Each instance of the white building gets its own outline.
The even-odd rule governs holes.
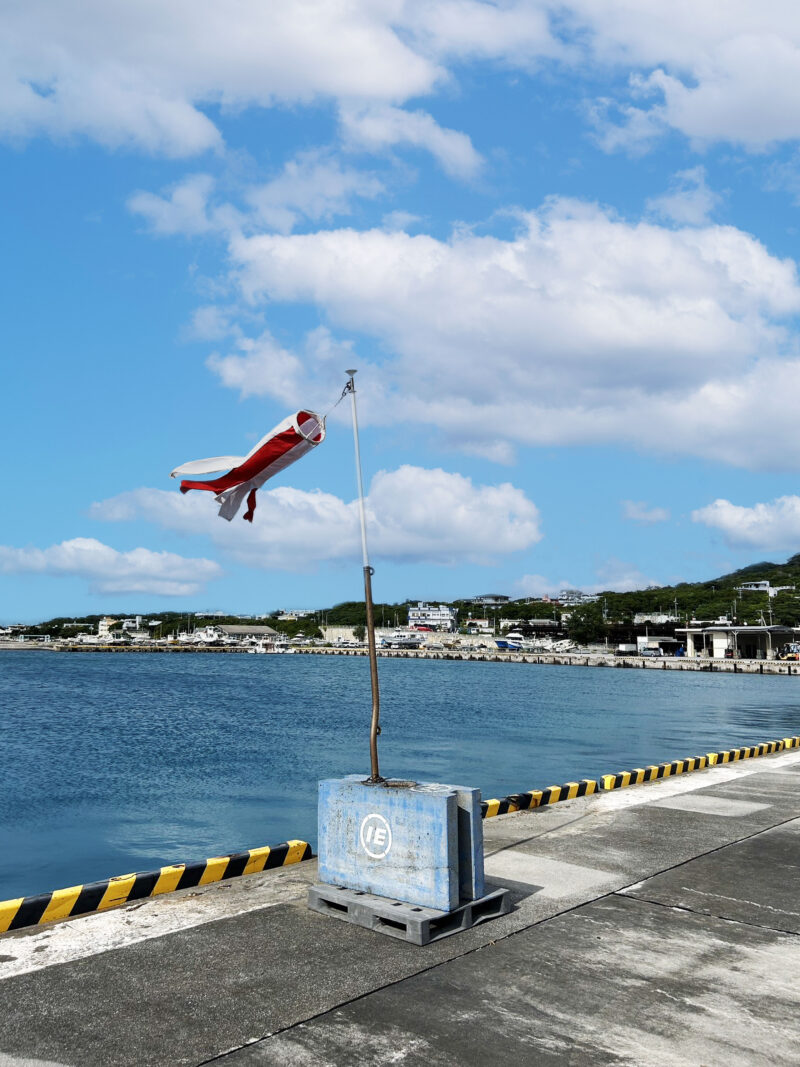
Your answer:
[[[98,625],[97,636],[101,638],[109,638],[111,626],[116,624],[117,620],[111,617],[104,617],[99,620]]]
[[[724,659],[728,658],[761,659],[774,659],[782,645],[798,640],[800,629],[784,626],[737,626],[724,619],[710,624],[694,624],[686,628],[676,628],[676,635],[679,639],[686,638],[686,655],[690,658],[703,658]]]
[[[754,592],[766,592],[769,598],[773,598],[783,591],[794,591],[796,586],[771,586],[769,579],[768,580],[757,581],[745,583],[736,588],[739,593]]]
[[[588,594],[576,589],[562,589],[558,595],[557,600],[562,604],[572,606],[595,602],[599,600],[599,595]]]
[[[408,611],[408,627],[423,627],[450,632],[454,631],[457,626],[457,609],[442,604],[436,605],[419,602],[415,607],[409,606]]]
[[[644,612],[639,612],[634,615],[633,621],[634,625],[641,625],[649,623],[656,625],[661,625],[680,621],[679,617],[671,614],[655,612],[650,613]]]
[[[505,595],[494,593],[476,596],[471,599],[471,603],[485,607],[499,607],[509,603],[511,598]]]

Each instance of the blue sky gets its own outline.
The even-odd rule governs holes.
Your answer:
[[[179,495],[169,470],[204,455],[243,454],[273,425],[300,405],[326,411],[340,393],[346,367],[357,366],[376,598],[452,598],[488,591],[534,595],[562,588],[617,589],[706,578],[761,558],[783,558],[800,549],[798,279],[796,266],[800,193],[800,15],[790,3],[731,4],[723,21],[710,2],[479,0],[310,0],[301,4],[183,2],[32,2],[3,14],[0,167],[4,235],[2,436],[10,471],[0,536],[0,617],[4,622],[90,612],[212,608],[240,612],[322,606],[361,595],[351,436],[344,404],[330,416],[325,444],[261,490],[254,525],[221,520],[207,494]]]

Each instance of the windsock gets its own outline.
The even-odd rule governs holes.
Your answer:
[[[260,440],[247,456],[224,456],[189,462],[174,469],[169,476],[180,477],[228,471],[219,477],[209,480],[181,480],[180,491],[185,493],[192,489],[211,491],[220,505],[218,514],[229,521],[235,516],[246,496],[248,508],[242,518],[252,523],[256,504],[256,491],[269,479],[295,462],[324,440],[326,433],[324,417],[308,410],[301,410],[285,419]]]

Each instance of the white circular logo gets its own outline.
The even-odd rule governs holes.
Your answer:
[[[390,825],[384,816],[378,813],[370,813],[363,818],[360,829],[360,842],[368,856],[374,859],[383,859],[390,850],[392,842],[392,835]]]

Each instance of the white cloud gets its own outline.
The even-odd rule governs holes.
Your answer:
[[[166,196],[159,196],[150,192],[140,191],[129,198],[127,205],[132,212],[142,216],[148,223],[152,231],[160,235],[197,235],[219,228],[209,213],[209,199],[215,184],[214,178],[206,174],[196,174],[188,176],[172,187]]]
[[[318,327],[306,335],[301,356],[283,347],[267,329],[254,339],[241,335],[235,341],[236,353],[224,356],[214,353],[207,359],[207,366],[217,374],[224,385],[238,390],[242,397],[268,394],[292,406],[302,393],[303,404],[324,412],[332,401],[337,400],[336,389],[341,390],[344,381],[343,368],[352,361],[352,344],[337,341],[326,327]]]
[[[773,162],[766,169],[766,174],[764,186],[767,191],[785,191],[790,195],[794,204],[800,206],[800,152],[795,151],[786,162]]]
[[[524,574],[514,585],[521,596],[540,598],[544,596],[555,597],[559,591],[565,588],[574,588],[574,584],[568,581],[555,582],[551,579],[539,574]]]
[[[231,337],[238,338],[241,334],[241,329],[234,320],[236,309],[219,306],[211,304],[196,308],[192,315],[191,320],[183,332],[185,337],[190,340],[219,341]]]
[[[629,520],[648,525],[666,521],[670,518],[670,513],[667,509],[660,507],[648,507],[647,503],[627,500],[622,501],[623,517]]]
[[[565,10],[575,30],[584,30],[588,50],[599,64],[632,69],[630,98],[644,102],[630,104],[622,97],[623,129],[609,132],[622,144],[648,139],[672,127],[699,144],[729,140],[756,152],[780,141],[800,137],[800,11],[791,0],[772,0],[756,5],[746,0],[733,0],[725,5],[723,18],[714,0],[683,0],[667,5],[661,0],[571,0]]]
[[[97,593],[144,593],[165,596],[186,596],[200,591],[208,581],[218,578],[222,572],[218,564],[208,559],[191,559],[167,552],[157,552],[142,548],[120,552],[92,538],[74,538],[45,549],[0,546],[0,572],[40,574],[57,577],[78,577],[88,579],[90,591]]]
[[[800,435],[795,414],[800,397],[800,361],[787,321],[800,310],[800,287],[794,262],[773,257],[755,238],[730,226],[667,228],[646,222],[629,222],[593,204],[554,200],[521,217],[521,233],[509,240],[458,231],[448,241],[403,232],[335,230],[295,235],[235,236],[230,243],[233,277],[247,303],[256,308],[266,300],[315,304],[327,313],[332,326],[377,338],[380,361],[362,375],[363,410],[366,420],[427,422],[460,447],[508,459],[508,445],[624,442],[667,452],[685,452],[751,467],[800,464]],[[317,369],[307,356],[283,352],[278,359],[269,344],[262,355],[253,348],[246,368],[239,354],[216,356],[213,367],[229,385],[302,403],[313,388]],[[759,435],[742,434],[741,427],[758,422]]]
[[[401,143],[428,150],[450,176],[465,179],[476,177],[483,161],[479,153],[475,150],[469,137],[462,132],[441,127],[430,114],[422,111],[411,112],[387,105],[373,105],[360,108],[344,108],[340,116],[345,139],[353,146],[376,152]]]
[[[561,590],[580,588],[584,593],[595,594],[605,592],[622,592],[645,588],[660,584],[647,576],[634,564],[611,557],[596,569],[596,581],[581,585],[569,579],[563,579],[557,582],[538,574],[526,574],[515,584],[522,596],[539,597],[545,595],[556,598]]]
[[[394,210],[384,215],[382,219],[382,224],[383,228],[390,231],[407,230],[422,221],[420,216],[401,210]]]
[[[718,499],[709,505],[692,512],[692,520],[720,531],[730,545],[768,549],[789,548],[800,550],[800,497],[788,494],[769,503],[758,503],[752,506],[739,506],[725,499]]]
[[[318,151],[309,151],[286,163],[282,173],[269,182],[249,189],[245,197],[253,209],[256,221],[282,232],[290,232],[300,219],[319,220],[350,213],[352,199],[357,197],[374,199],[384,191],[384,186],[374,175],[343,166],[334,156]]]
[[[472,60],[485,59],[501,59],[510,65],[530,68],[536,60],[550,57],[577,58],[578,52],[553,35],[550,24],[552,13],[562,17],[570,5],[539,0],[507,0],[503,4],[460,0],[421,0],[406,6],[409,24],[422,50],[444,59]]]
[[[384,186],[373,174],[346,167],[331,153],[316,150],[303,153],[286,163],[281,173],[267,183],[243,186],[242,194],[246,207],[242,208],[221,200],[213,202],[216,180],[208,174],[191,174],[165,190],[163,196],[142,190],[129,197],[127,204],[130,211],[143,217],[155,234],[194,236],[211,232],[226,233],[265,228],[288,234],[300,220],[328,220],[351,212],[353,198],[375,198],[384,191]]]
[[[507,483],[495,486],[474,485],[469,478],[441,470],[404,466],[392,472],[380,471],[371,482],[367,502],[371,554],[376,558],[448,564],[467,562],[489,565],[504,555],[528,548],[541,539],[539,512],[522,491]],[[186,494],[149,489],[131,491],[93,505],[92,517],[112,521],[143,519],[186,535],[207,534],[225,553],[251,566],[270,569],[307,570],[323,562],[355,559],[359,550],[357,504],[321,491],[304,491],[285,486],[259,492],[254,524],[228,523],[217,516],[215,503],[204,494]]]
[[[131,146],[178,157],[221,147],[221,135],[211,116],[216,111],[333,100],[365,122],[363,136],[380,146],[409,141],[433,150],[445,167],[462,176],[473,171],[478,157],[463,134],[441,129],[425,112],[393,112],[410,100],[434,93],[466,62],[495,62],[529,71],[547,60],[570,76],[574,70],[608,73],[631,72],[630,90],[618,98],[625,129],[615,131],[618,142],[648,139],[671,127],[699,143],[728,140],[755,150],[800,136],[800,13],[792,0],[729,0],[722,16],[715,0],[566,0],[503,0],[307,0],[300,4],[239,0],[234,9],[210,0],[150,0],[109,5],[97,0],[29,0],[4,7],[0,38],[0,136],[24,138],[42,134],[60,139],[82,135],[109,146]]]
[[[597,581],[585,588],[587,592],[596,593],[607,591],[622,592],[662,585],[663,583],[646,575],[636,564],[611,557],[596,569]]]
[[[648,209],[680,225],[690,225],[699,226],[708,224],[710,214],[722,198],[707,186],[705,169],[702,165],[676,173],[672,181],[670,191],[647,201]]]
[[[109,146],[130,145],[175,156],[188,155],[221,145],[220,133],[202,108],[268,107],[281,102],[311,103],[320,98],[398,101],[431,91],[443,73],[434,57],[423,55],[402,38],[403,6],[388,0],[308,0],[301,4],[266,4],[258,0],[239,0],[234,9],[211,0],[151,0],[109,5],[98,0],[79,0],[66,6],[56,0],[29,0],[24,4],[6,6],[0,38],[0,132],[15,138],[42,133],[60,138],[82,134]]]

